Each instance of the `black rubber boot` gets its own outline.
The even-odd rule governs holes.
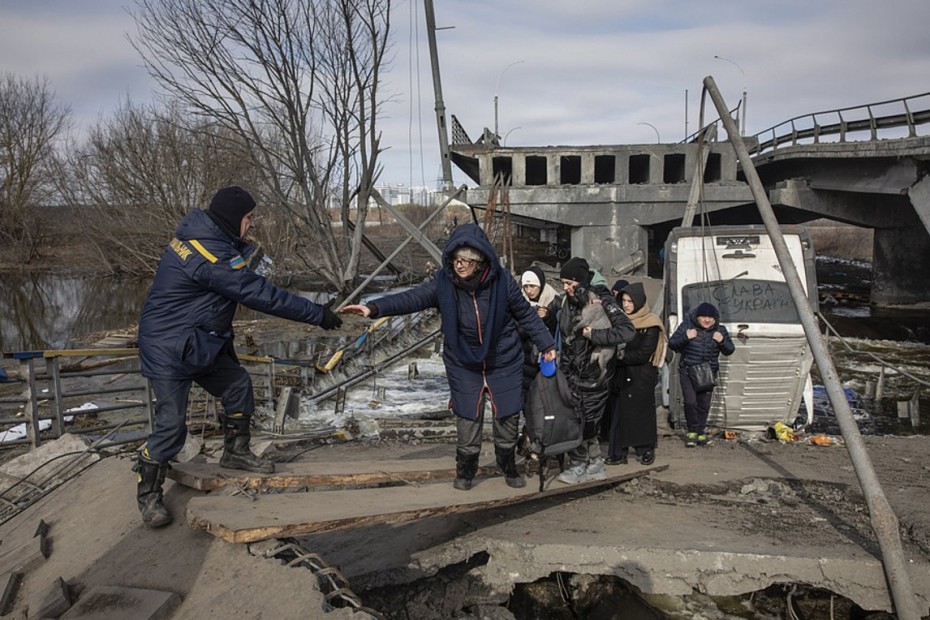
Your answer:
[[[469,455],[457,451],[456,456],[456,477],[453,483],[453,487],[458,490],[467,491],[471,489],[473,485],[473,480],[477,472],[479,458],[479,454]]]
[[[505,481],[507,485],[513,488],[522,488],[526,486],[526,482],[523,476],[520,475],[517,469],[515,459],[515,452],[512,450],[503,451],[495,448],[495,454],[498,466],[505,477]]]
[[[162,464],[148,458],[140,452],[139,459],[132,469],[138,473],[137,502],[144,524],[151,529],[165,526],[171,523],[173,519],[163,501],[163,493],[162,488],[167,470],[170,466],[166,464]]]
[[[221,416],[224,432],[224,451],[219,461],[219,467],[243,470],[258,473],[273,473],[275,469],[274,462],[261,458],[251,452],[249,445],[251,436],[250,429],[250,417],[246,416],[236,417]]]

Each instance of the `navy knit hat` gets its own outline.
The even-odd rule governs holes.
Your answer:
[[[250,194],[239,186],[231,186],[220,189],[214,196],[208,209],[209,213],[216,222],[229,233],[236,237],[240,234],[242,218],[256,208],[256,203]]]
[[[707,302],[703,302],[697,306],[694,312],[694,316],[698,317],[703,316],[718,319],[719,315],[718,309],[713,305]]]
[[[630,284],[628,280],[624,279],[618,279],[613,285],[611,289],[612,292],[616,293],[620,292]]]
[[[563,265],[560,271],[560,278],[574,281],[586,286],[590,283],[591,275],[589,264],[584,258],[578,257],[572,257]]]

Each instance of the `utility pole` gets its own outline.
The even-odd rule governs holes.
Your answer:
[[[704,84],[715,105],[742,167],[762,220],[770,237],[777,258],[823,381],[855,473],[865,497],[872,528],[878,541],[882,556],[882,563],[897,617],[901,620],[920,620],[921,614],[917,598],[911,585],[901,540],[898,521],[882,489],[853,416],[828,349],[821,335],[819,325],[809,305],[796,267],[793,262],[764,187],[742,138],[736,135],[737,128],[713,79],[709,76],[704,78]]]
[[[435,31],[436,27],[434,9],[432,0],[425,0],[424,2],[434,90],[436,116],[442,167],[443,189],[447,192],[451,191],[453,186],[449,142],[442,92]]]

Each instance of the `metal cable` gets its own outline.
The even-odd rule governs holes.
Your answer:
[[[294,539],[279,539],[279,545],[261,554],[266,557],[272,557],[284,561],[288,567],[301,567],[309,569],[317,578],[322,593],[327,604],[331,605],[335,608],[351,607],[355,613],[362,612],[378,620],[384,620],[384,615],[377,611],[363,605],[361,600],[351,589],[348,580],[337,568],[329,566],[321,556],[305,549]]]

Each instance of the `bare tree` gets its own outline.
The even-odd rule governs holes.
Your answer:
[[[15,247],[26,262],[37,256],[40,237],[40,221],[36,209],[49,199],[52,189],[48,167],[54,155],[55,140],[66,130],[70,114],[68,107],[58,104],[49,89],[48,80],[37,78],[31,81],[19,78],[11,73],[4,73],[0,78],[0,240]]]
[[[248,162],[247,151],[236,137],[208,121],[188,117],[179,106],[170,103],[163,108],[137,105],[128,100],[121,104],[112,118],[97,123],[90,131],[85,146],[72,149],[67,162],[60,169],[60,192],[67,204],[84,215],[77,220],[84,223],[84,234],[100,255],[100,263],[116,273],[152,274],[179,221],[192,209],[205,207],[218,187],[233,184],[249,186],[259,182]]]
[[[391,0],[136,0],[138,36],[131,41],[160,85],[189,108],[237,136],[246,148],[251,162],[262,176],[261,197],[264,203],[286,211],[299,240],[298,253],[302,262],[344,292],[357,274],[369,196],[378,175],[379,135],[377,131],[380,73],[387,52]],[[339,209],[342,226],[334,226],[331,208]],[[356,208],[356,228],[350,233],[349,212]]]

